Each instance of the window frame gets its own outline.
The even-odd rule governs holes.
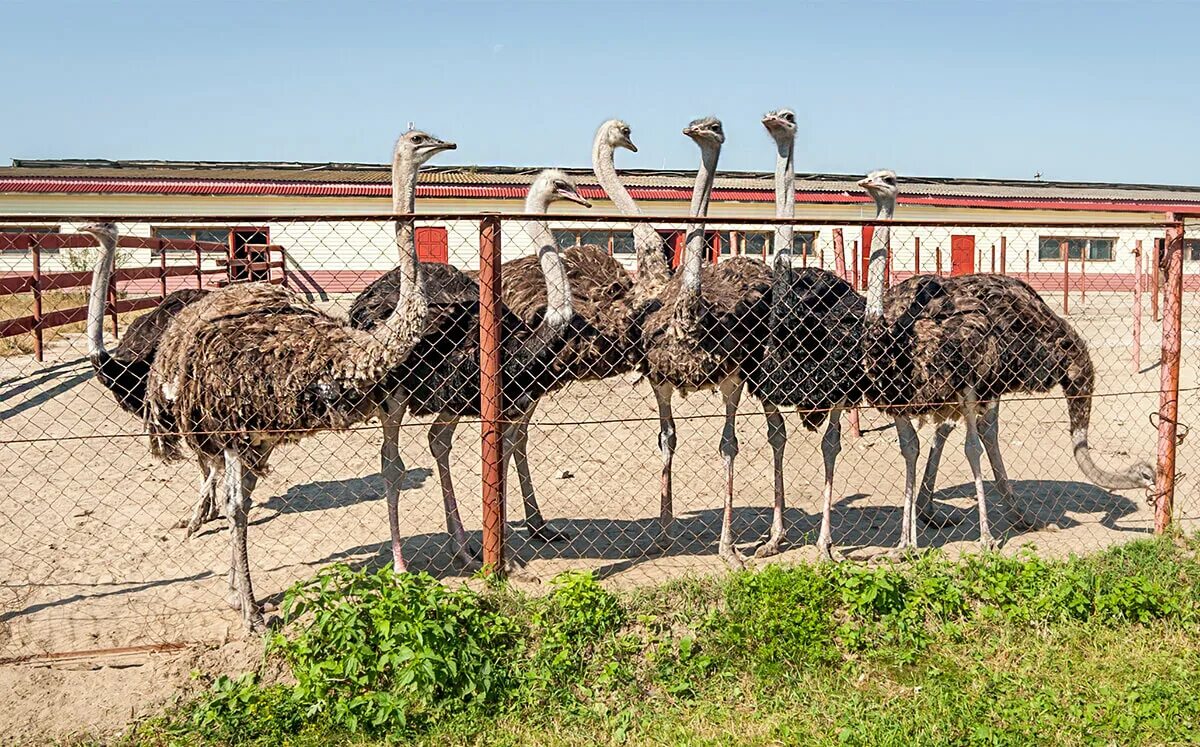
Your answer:
[[[737,234],[737,246],[735,251],[726,252],[724,239],[722,243],[721,256],[742,256],[759,257],[764,261],[776,255],[773,245],[775,230],[763,230],[759,228],[746,230],[732,228],[722,229],[718,232],[728,236]],[[820,231],[812,230],[794,230],[792,255],[812,259],[819,259],[817,245]],[[746,242],[746,237],[751,234],[767,236],[764,242],[764,251],[745,252]],[[801,237],[808,237],[804,252],[795,252],[795,240]],[[767,247],[771,247],[771,251],[767,251]],[[735,243],[730,240],[729,244]]]
[[[1064,257],[1043,257],[1041,251],[1043,243],[1051,240],[1055,241],[1060,248],[1061,255],[1061,242],[1068,241],[1067,261],[1083,262],[1081,261],[1110,263],[1116,261],[1117,247],[1120,237],[1099,235],[1095,236],[1080,236],[1038,235],[1038,262],[1064,262]],[[1107,258],[1097,258],[1090,256],[1093,241],[1106,241],[1111,242],[1111,255]],[[1070,248],[1068,244],[1072,241],[1082,241],[1087,241],[1084,257],[1078,258],[1069,258]]]
[[[55,235],[62,234],[62,224],[13,224],[5,223],[0,225],[0,233],[11,234],[31,233],[36,234]],[[11,257],[32,255],[32,249],[22,249],[6,248],[0,250],[0,254]],[[60,254],[60,247],[53,248],[41,248],[40,253],[45,254]]]
[[[1200,262],[1200,238],[1186,238],[1185,236],[1183,247],[1183,258],[1185,262]],[[1191,249],[1194,249],[1197,255],[1196,257],[1190,257],[1189,254]]]
[[[615,253],[616,242],[614,235],[618,233],[628,233],[632,239],[633,234],[632,230],[622,229],[563,228],[552,229],[556,244],[559,248],[564,250],[571,247],[584,245],[582,238],[583,233],[602,233],[607,235],[605,250],[609,256],[625,256],[632,257],[636,255],[636,248],[631,243],[631,250],[627,252]],[[570,236],[574,238],[574,243],[563,244],[561,238],[565,236]]]
[[[229,235],[237,228],[233,227],[204,225],[184,225],[180,226],[172,225],[151,225],[151,237],[156,239],[161,238],[160,231],[183,231],[190,232],[190,241],[208,241],[204,239],[196,239],[195,234],[199,231],[223,231],[226,237],[223,243],[229,246]],[[194,250],[165,249],[166,257],[190,257],[194,255]],[[151,251],[151,257],[156,260],[161,254],[159,247],[153,247]]]

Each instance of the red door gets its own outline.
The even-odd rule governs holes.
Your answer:
[[[682,263],[683,253],[686,247],[686,231],[662,231],[659,232],[667,246],[671,248],[671,268],[678,268]],[[708,231],[705,235],[709,263],[717,263],[720,252],[720,237],[717,231]]]
[[[975,273],[975,237],[971,235],[952,235],[951,240],[951,276],[970,274]]]
[[[440,263],[444,264],[448,263],[448,233],[446,227],[430,227],[417,227],[415,231],[415,240],[419,262]]]

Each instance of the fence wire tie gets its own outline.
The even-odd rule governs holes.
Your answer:
[[[1175,442],[1177,446],[1183,444],[1190,430],[1190,427],[1177,419],[1173,420],[1168,419],[1168,421],[1174,424],[1176,428]],[[1156,432],[1159,428],[1162,416],[1160,412],[1156,411],[1152,411],[1149,415],[1149,422]]]
[[[1159,496],[1165,495],[1164,491],[1159,491],[1152,487],[1145,488],[1146,496],[1146,501],[1147,505],[1153,508],[1157,506]],[[1174,474],[1173,487],[1177,487],[1187,476],[1186,472],[1179,471]]]

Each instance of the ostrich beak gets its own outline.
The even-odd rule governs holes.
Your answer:
[[[580,195],[576,191],[566,190],[558,190],[557,193],[565,199],[581,205],[587,208],[592,208],[592,203]]]
[[[870,189],[874,186],[876,186],[875,181],[868,177],[866,177],[857,181],[857,185],[865,189]]]
[[[638,148],[633,143],[630,139],[626,138],[623,143],[627,149],[634,153],[638,153]]]

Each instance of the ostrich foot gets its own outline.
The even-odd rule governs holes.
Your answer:
[[[980,548],[982,552],[993,552],[999,550],[1002,543],[989,533],[987,534],[983,534],[980,539]]]
[[[722,545],[719,549],[718,555],[732,571],[744,570],[746,566],[745,560],[736,550],[732,545]]]
[[[1031,531],[1042,528],[1042,523],[1035,517],[1028,515],[1024,512],[1014,509],[1010,509],[1005,513],[1010,529],[1018,532]]]
[[[462,570],[472,573],[482,568],[482,555],[480,550],[468,544],[464,547],[460,547],[455,554],[455,562],[459,565]]]
[[[908,544],[902,544],[882,554],[882,557],[891,560],[901,562],[914,559],[922,553],[921,549],[914,545]]]
[[[235,590],[230,590],[226,598],[227,603],[230,608],[236,611],[241,611],[241,594]]]
[[[845,560],[844,554],[833,547],[831,540],[826,539],[817,541],[816,545],[819,555],[823,560],[840,563]]]
[[[966,512],[958,511],[944,505],[931,503],[927,506],[918,510],[918,517],[923,525],[938,528],[945,528],[961,524],[967,516]]]
[[[781,550],[782,536],[778,535],[770,538],[756,549],[754,555],[755,558],[762,559],[774,556],[780,554]]]
[[[551,529],[547,523],[534,524],[526,523],[526,529],[531,540],[535,540],[545,543],[552,543],[565,542],[572,539],[572,534],[567,531]]]
[[[660,525],[659,530],[656,534],[650,546],[645,553],[647,557],[658,557],[665,556],[670,550],[674,543],[675,539],[670,526],[666,526]]]
[[[262,608],[257,602],[252,602],[248,613],[243,613],[243,621],[246,628],[249,632],[259,634],[265,632],[266,626]]]

